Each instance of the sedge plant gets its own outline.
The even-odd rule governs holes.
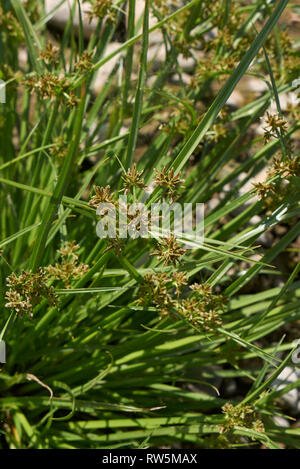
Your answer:
[[[0,104],[0,194],[1,206],[0,239],[0,338],[6,344],[6,362],[0,368],[0,447],[22,449],[129,448],[163,447],[202,448],[300,448],[299,415],[285,404],[284,395],[300,385],[299,379],[278,389],[273,384],[285,368],[297,367],[295,339],[300,338],[300,282],[299,273],[300,201],[299,106],[282,107],[282,97],[299,91],[297,80],[300,68],[299,39],[292,39],[279,18],[296,6],[286,0],[144,1],[140,18],[136,0],[68,1],[70,12],[64,31],[52,30],[50,21],[57,9],[46,11],[44,1],[2,0],[0,8],[0,71],[6,93],[6,102]],[[204,242],[194,241],[193,249],[185,249],[185,241],[172,234],[164,238],[97,237],[98,207],[104,202],[120,209],[119,195],[126,195],[128,203],[145,202],[204,203],[205,211]],[[241,82],[251,78],[264,85],[261,92],[249,94],[242,105],[230,106],[227,102]],[[158,68],[149,52],[154,34],[159,35],[164,58]],[[115,58],[115,67],[96,92],[95,83],[103,67]],[[95,27],[88,38],[84,32],[83,13],[87,11]],[[182,69],[185,59],[194,64],[188,73]],[[20,66],[20,51],[26,51],[27,61]],[[112,52],[109,44],[118,40],[120,45]],[[77,29],[73,20],[76,11],[80,21]]]

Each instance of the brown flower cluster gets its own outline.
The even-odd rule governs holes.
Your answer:
[[[114,21],[116,17],[117,11],[116,5],[115,5],[113,0],[91,0],[89,1],[91,9],[91,10],[87,11],[88,17],[89,15],[89,20],[92,21],[92,19],[98,19],[102,20],[105,18],[110,21],[112,22]]]
[[[127,194],[133,187],[137,187],[142,189],[146,189],[146,186],[142,177],[144,170],[138,171],[137,170],[135,162],[132,167],[132,170],[130,167],[128,170],[122,177],[125,194]]]
[[[73,280],[85,274],[89,270],[89,266],[79,262],[77,253],[76,252],[81,247],[73,241],[66,243],[64,247],[58,251],[61,257],[61,262],[57,263],[53,266],[49,266],[45,267],[45,271],[48,273],[49,277],[53,278],[57,280],[61,280],[64,284],[66,288],[70,288],[70,285]]]
[[[257,414],[252,406],[248,405],[240,405],[234,406],[230,403],[226,403],[222,408],[222,410],[225,415],[225,422],[220,428],[221,433],[225,433],[232,432],[237,426],[246,428],[251,429],[257,432],[264,432],[264,426],[262,421],[258,418]]]
[[[77,63],[76,61],[75,67],[76,69],[83,73],[89,71],[93,66],[92,58],[93,56],[93,52],[84,51],[79,57]]]
[[[181,296],[183,287],[187,285],[188,281],[186,272],[165,273],[147,274],[144,278],[139,290],[139,298],[136,303],[143,306],[152,305],[157,307],[162,317],[166,315],[175,316],[184,318],[199,330],[207,332],[215,332],[218,326],[222,324],[220,313],[225,311],[227,300],[224,295],[213,293],[210,286],[205,284],[204,285],[194,284],[190,287],[194,293],[190,297],[182,299]]]
[[[114,198],[114,193],[110,193],[110,186],[108,185],[104,188],[105,187],[97,186],[95,184],[94,189],[95,194],[91,197],[89,204],[91,206],[98,207],[100,204],[105,203],[110,203],[114,204],[115,203]]]
[[[273,160],[273,164],[270,173],[273,176],[278,175],[283,178],[287,179],[294,176],[299,177],[300,175],[300,156],[295,157],[289,156],[287,158],[283,159],[279,156],[275,156]]]
[[[268,112],[267,113],[265,120],[266,124],[267,124],[264,128],[264,138],[266,143],[270,141],[272,137],[273,138],[276,138],[284,136],[287,130],[287,121],[280,117],[278,113],[273,115]]]
[[[14,309],[16,313],[22,316],[26,313],[33,317],[33,308],[41,303],[42,299],[46,298],[50,305],[57,305],[57,295],[55,294],[53,286],[48,286],[48,275],[45,269],[40,268],[36,273],[29,271],[27,272],[23,270],[19,276],[13,273],[7,278],[7,284],[9,289],[6,293],[6,297],[7,303],[4,305],[8,308]]]
[[[58,297],[54,290],[54,288],[50,283],[54,280],[62,280],[66,288],[70,288],[70,282],[75,279],[84,274],[88,271],[89,267],[79,262],[76,252],[80,247],[74,241],[66,243],[64,247],[58,251],[62,259],[61,263],[56,263],[55,266],[48,266],[43,268],[39,268],[37,272],[27,271],[22,271],[20,275],[13,273],[7,278],[7,283],[8,289],[5,296],[7,301],[5,306],[14,310],[18,314],[22,316],[26,313],[32,317],[35,306],[39,305],[43,299],[46,299],[50,305],[57,306],[58,302]]]
[[[300,157],[291,154],[284,157],[280,154],[276,154],[273,159],[272,165],[268,172],[268,179],[266,181],[253,184],[254,188],[253,192],[257,194],[259,198],[263,201],[267,210],[272,211],[278,207],[283,202],[284,198],[293,194],[298,189],[297,179],[295,183],[292,178],[300,176]],[[268,182],[269,178],[275,178],[275,181]]]
[[[156,255],[159,259],[164,261],[164,265],[171,265],[175,266],[177,262],[179,262],[180,257],[186,252],[183,248],[182,249],[176,239],[175,235],[171,234],[169,238],[162,238],[157,244],[157,249],[150,255]]]
[[[45,49],[41,51],[39,55],[39,59],[42,60],[47,64],[51,64],[55,67],[57,67],[59,63],[59,47],[55,46],[50,40],[46,45]]]
[[[177,305],[177,299],[181,293],[182,289],[187,283],[188,280],[185,272],[176,272],[171,275],[168,273],[146,274],[140,288],[139,297],[137,303],[143,306],[146,306],[150,304],[154,304],[158,308],[161,315],[172,314],[172,312]]]
[[[227,302],[227,300],[224,295],[213,293],[210,285],[206,284],[200,285],[196,283],[190,287],[193,292],[192,296],[182,301],[179,306],[180,313],[196,327],[208,332],[212,332],[223,323],[219,312],[224,312]]]
[[[154,184],[158,186],[162,187],[166,189],[167,195],[170,199],[171,203],[175,201],[178,197],[178,190],[182,187],[181,183],[185,181],[181,179],[179,173],[175,175],[175,171],[174,168],[168,169],[169,168],[164,168],[161,170],[154,169],[156,176],[154,180]]]
[[[57,99],[61,101],[64,100],[69,107],[76,106],[79,101],[80,100],[76,97],[74,89],[72,87],[72,83],[70,79],[64,76],[58,76],[52,73],[48,72],[39,76],[35,75],[31,75],[25,79],[24,84],[30,88],[30,89],[40,93],[42,99]]]

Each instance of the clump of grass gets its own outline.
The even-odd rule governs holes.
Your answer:
[[[0,104],[1,172],[0,274],[1,338],[7,345],[7,363],[1,365],[0,380],[1,448],[140,448],[165,445],[198,448],[299,448],[299,430],[293,419],[298,418],[280,399],[299,382],[277,391],[273,383],[285,366],[293,366],[294,340],[300,337],[299,320],[300,268],[293,245],[300,238],[299,203],[299,112],[295,105],[281,110],[281,94],[297,91],[298,45],[277,22],[289,2],[208,1],[166,2],[145,0],[143,18],[134,18],[136,0],[83,2],[97,27],[87,40],[81,22],[76,34],[71,17],[61,36],[47,28],[50,15],[45,14],[43,2],[11,0],[0,7],[1,34],[0,77],[6,84],[6,104]],[[193,249],[185,249],[186,240],[171,233],[168,238],[97,238],[98,208],[103,202],[120,209],[119,195],[127,195],[127,205],[146,201],[146,205],[163,200],[169,203],[206,203],[204,242],[193,241]],[[225,104],[241,80],[251,76],[267,85],[260,95],[251,94],[243,105],[233,108]],[[160,30],[166,58],[157,69],[147,60],[151,34]],[[97,94],[93,85],[103,66],[117,56],[116,66]],[[28,52],[28,61],[21,68],[17,52],[24,49]],[[123,42],[114,52],[106,52],[110,43],[121,37]],[[181,57],[193,60],[192,71],[184,72]],[[285,416],[290,427],[279,426],[275,416]],[[263,244],[264,234],[273,233],[273,244]],[[238,391],[230,395],[227,384],[233,381]],[[265,133],[255,132],[265,118]],[[149,28],[149,13],[158,21]],[[73,1],[73,12],[79,2]],[[275,103],[276,113],[269,108]]]

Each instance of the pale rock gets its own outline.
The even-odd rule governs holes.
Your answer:
[[[19,66],[22,68],[26,67],[26,66],[28,62],[28,53],[27,49],[20,47],[18,50],[18,56]]]
[[[274,416],[273,420],[276,425],[285,428],[289,428],[290,426],[289,421],[286,419],[280,416]]]
[[[294,107],[299,106],[300,102],[297,93],[293,92],[288,92],[290,93],[283,93],[279,95],[279,98],[281,110],[286,111],[290,105]],[[275,100],[271,100],[271,105],[269,111],[273,114],[277,113],[278,112]]]
[[[274,238],[271,232],[265,231],[257,238],[257,243],[262,245],[265,247],[270,248],[274,242]]]
[[[145,1],[143,0],[136,0],[135,11],[135,21],[136,25],[137,23],[142,16],[144,11],[145,3]],[[154,15],[150,12],[149,19],[149,29],[157,23],[157,20]]]
[[[232,396],[236,395],[237,391],[237,385],[236,380],[232,379],[228,379],[230,380],[226,380],[225,388],[227,397],[228,396]]]
[[[189,74],[185,72],[182,72],[181,74],[181,78],[179,78],[178,74],[172,76],[172,82],[175,83],[182,83],[185,85],[189,86],[191,82],[192,78],[193,77]]]
[[[227,101],[226,104],[235,108],[238,108],[244,105],[245,101],[243,96],[238,90],[234,90]]]
[[[184,54],[179,54],[178,57],[178,63],[179,65],[184,71],[189,72],[193,71],[195,67],[195,61],[193,57],[189,57],[187,58],[182,55]]]
[[[249,220],[249,224],[251,225],[255,225],[261,222],[261,217],[257,215],[255,215]]]
[[[152,75],[148,78],[147,79],[147,86],[148,88],[152,88],[153,87],[156,80],[157,80],[158,76],[154,74],[150,74]]]
[[[163,44],[163,36],[160,30],[158,29],[151,32],[150,31],[149,40],[150,44],[152,45]]]
[[[166,59],[166,53],[164,45],[163,44],[158,46],[156,45],[150,46],[147,53],[147,59],[148,65],[150,62],[152,66],[155,70],[156,69],[160,68],[162,63],[164,63]]]
[[[285,367],[273,383],[272,386],[273,390],[279,391],[280,390],[300,379],[300,369],[296,367],[295,368],[289,367]],[[283,401],[296,413],[300,413],[300,397],[299,386],[280,396]]]
[[[71,10],[72,2],[65,1],[52,15],[48,23],[52,24],[60,30],[64,30],[69,19],[71,14]],[[98,23],[97,19],[93,19],[90,23],[89,21],[89,17],[87,13],[89,9],[89,5],[81,0],[80,1],[80,5],[83,25],[84,35],[86,38],[90,37],[96,28]],[[60,3],[60,0],[45,0],[45,10],[47,15],[51,13]],[[73,21],[74,29],[77,34],[79,30],[80,19],[78,5],[76,5]]]
[[[264,80],[252,77],[247,77],[247,87],[249,91],[256,93],[260,93],[264,92],[268,90],[268,87]]]
[[[117,62],[119,60],[120,54],[118,54],[115,56],[103,65],[96,73],[95,81],[94,82],[93,86],[93,90],[95,93],[99,93],[105,84]],[[109,44],[108,44],[105,51],[104,57],[105,57],[116,51],[121,45],[121,43],[117,42],[113,42]]]
[[[206,202],[205,204],[205,208],[208,214],[214,210],[218,207],[220,201],[217,197],[213,197],[213,198]]]

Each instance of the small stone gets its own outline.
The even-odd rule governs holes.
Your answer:
[[[267,248],[270,248],[272,245],[274,241],[274,237],[273,236],[270,232],[266,231],[267,232],[262,233],[257,240],[257,243],[262,245],[263,246]]]
[[[65,1],[51,16],[49,23],[61,30],[64,30],[69,19],[71,14],[70,3]],[[88,13],[89,9],[87,3],[80,0],[80,4],[83,26],[83,30],[85,38],[89,38],[96,28],[99,22],[94,18],[90,23]],[[50,13],[61,3],[60,0],[45,0],[45,11],[47,15]],[[78,34],[79,30],[80,18],[78,4],[76,6],[73,19],[73,23],[76,34]]]
[[[96,94],[99,93],[105,84],[118,60],[120,56],[118,53],[116,56],[115,56],[107,62],[96,72],[96,76],[93,87],[93,90]],[[109,44],[108,44],[105,51],[104,57],[105,57],[116,51],[121,45],[121,43],[117,42],[113,42]]]
[[[257,93],[261,93],[268,90],[268,87],[266,83],[262,80],[257,78],[251,77],[247,77],[247,86],[249,91]]]
[[[273,420],[276,425],[285,428],[289,428],[290,426],[289,421],[286,419],[280,416],[274,416]]]
[[[163,44],[163,36],[160,30],[158,29],[150,33],[149,38],[150,44],[152,45]]]
[[[187,57],[189,58],[184,57],[183,54],[179,54],[178,57],[178,63],[179,65],[184,71],[189,72],[193,71],[195,67],[195,60],[191,57]]]
[[[234,90],[227,101],[226,104],[235,108],[238,108],[244,105],[245,103],[244,97],[243,96],[239,91],[235,90]]]
[[[192,76],[185,72],[182,72],[180,76],[178,74],[172,75],[171,80],[172,83],[175,84],[179,84],[190,85],[192,78]]]
[[[144,12],[145,2],[144,0],[136,0],[135,5],[135,24],[137,24],[137,23],[142,16]],[[149,29],[157,23],[157,20],[151,12],[150,11],[149,20]]]
[[[154,70],[158,70],[161,66],[161,64],[165,62],[166,58],[166,53],[164,45],[163,44],[158,46],[156,45],[150,46],[147,53],[147,60],[149,64],[151,62],[152,67]]]
[[[249,224],[251,225],[255,225],[261,222],[261,217],[257,215],[255,215],[249,220]]]
[[[217,197],[215,197],[206,202],[205,207],[205,208],[207,211],[208,214],[218,207],[220,201],[219,200]]]
[[[273,383],[272,388],[277,391],[282,389],[300,379],[300,369],[289,367],[285,367]],[[288,406],[296,413],[300,412],[300,396],[299,387],[296,387],[281,396],[282,401]]]
[[[28,54],[27,49],[23,48],[19,48],[18,51],[18,56],[19,66],[22,68],[26,68],[26,66],[28,63]]]

